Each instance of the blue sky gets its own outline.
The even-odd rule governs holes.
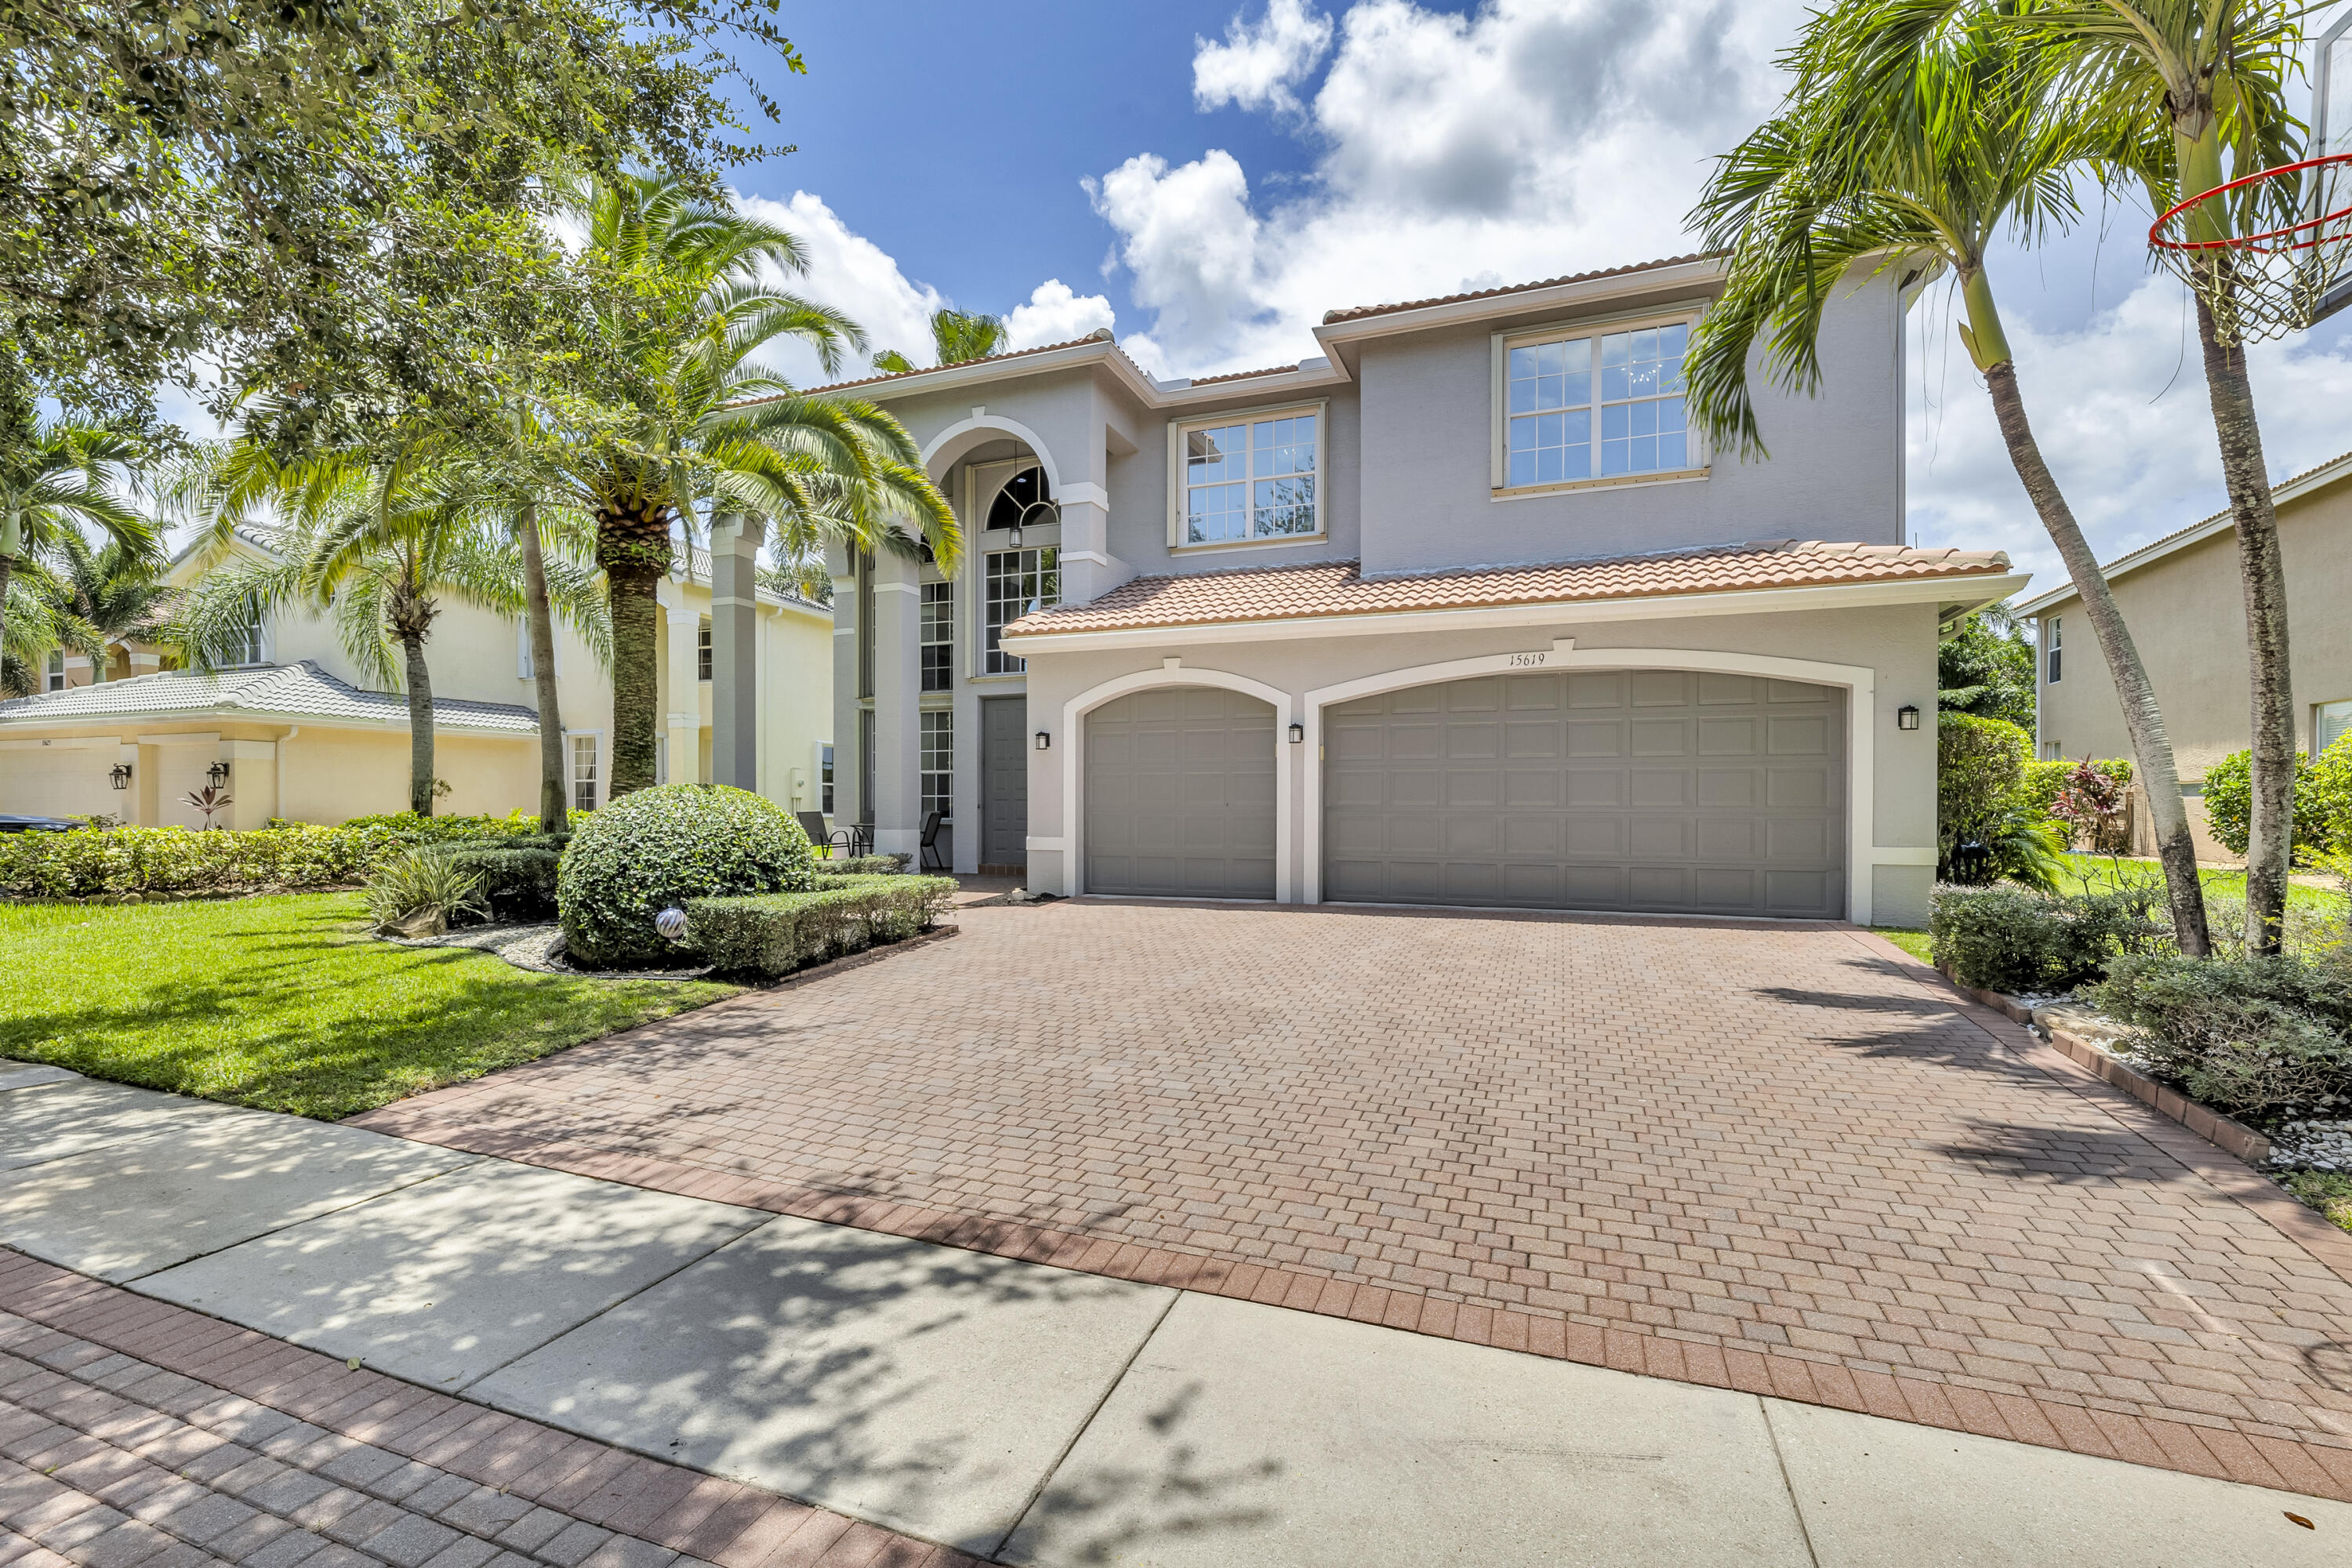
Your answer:
[[[922,320],[937,302],[1010,315],[1017,347],[1111,326],[1131,355],[1159,374],[1197,374],[1290,362],[1316,351],[1308,329],[1326,309],[1540,278],[1689,249],[1680,224],[1711,154],[1730,145],[1769,112],[1783,88],[1769,61],[1802,21],[1804,0],[1245,0],[1157,5],[908,0],[898,5],[788,9],[783,20],[810,61],[805,78],[769,77],[797,153],[740,172],[746,200],[800,231],[816,258],[804,289],[851,312],[882,346],[929,357]],[[2197,353],[2179,287],[2145,268],[2146,213],[2124,204],[2034,255],[2002,255],[1994,274],[2043,447],[2095,543],[2109,556],[2198,520],[2224,502]],[[1947,302],[1933,296],[1911,315],[1909,525],[1916,542],[2003,548],[2047,578],[2057,563],[2010,467],[1979,384],[1952,338]],[[2352,311],[2303,338],[2258,349],[2252,362],[2272,468],[2284,476],[2352,447]]]

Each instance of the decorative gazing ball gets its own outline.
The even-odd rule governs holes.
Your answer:
[[[688,917],[682,910],[674,906],[664,910],[656,916],[655,923],[661,935],[673,942],[682,941],[688,929]]]

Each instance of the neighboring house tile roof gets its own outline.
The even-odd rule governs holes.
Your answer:
[[[1134,579],[1087,605],[1033,613],[1006,626],[1004,635],[1030,635],[1600,600],[2001,574],[2011,571],[2009,558],[2002,552],[1802,541],[1765,541],[1655,554],[1519,567],[1501,567],[1366,578],[1355,560]]]
[[[405,696],[357,689],[306,660],[291,665],[212,672],[170,671],[0,701],[0,723],[42,723],[172,716],[268,714],[362,721],[404,728],[409,721]],[[436,725],[535,734],[538,716],[529,707],[451,699],[434,700]]]
[[[2192,544],[2234,529],[2233,514],[2227,509],[2130,552],[2101,565],[2101,574],[2110,580],[2154,563]],[[2293,501],[2352,473],[2352,451],[2336,456],[2273,484],[2272,491],[2273,505]],[[2057,586],[2011,607],[2020,617],[2033,617],[2076,596],[2071,582],[2063,581]]]
[[[1530,282],[1418,300],[1330,310],[1322,319],[1326,326],[1364,318],[1465,301],[1534,291],[1580,282],[1663,268],[1706,260],[1724,254],[1720,252],[1700,252],[1597,269]]]
[[[968,364],[1009,361],[1080,346],[1089,342],[1114,341],[1108,329],[1099,329],[1085,337],[941,365],[919,366],[908,372],[886,373],[820,385],[791,395],[814,395],[911,378]],[[777,397],[748,399],[732,406],[751,406]]]

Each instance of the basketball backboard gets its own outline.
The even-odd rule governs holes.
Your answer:
[[[2340,16],[2320,37],[2314,61],[2314,98],[2308,157],[2319,158],[2352,153],[2352,14]],[[2315,171],[2304,210],[2314,216],[2346,206],[2347,186],[2352,186],[2352,176],[2342,164]],[[2313,319],[2322,319],[2352,305],[2352,278],[2335,285],[2324,298]],[[2352,233],[2323,236],[2323,242],[2352,243]]]

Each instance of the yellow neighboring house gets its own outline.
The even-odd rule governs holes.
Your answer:
[[[163,651],[137,645],[110,650],[108,679],[94,681],[88,658],[53,653],[47,661],[47,691],[0,703],[0,813],[55,816],[111,814],[129,825],[204,826],[204,817],[184,797],[217,779],[233,801],[214,826],[255,828],[274,816],[320,825],[407,808],[410,737],[405,696],[366,689],[326,619],[306,613],[273,618],[238,667],[205,674],[177,668]],[[443,595],[426,652],[435,690],[436,775],[451,787],[435,809],[446,814],[537,812],[539,802],[538,721],[528,639],[522,622]],[[831,810],[833,615],[829,607],[761,588],[758,595],[758,791],[790,810]],[[663,781],[708,781],[711,776],[710,563],[698,548],[659,588]],[[586,810],[606,799],[612,724],[609,672],[560,621],[556,628],[559,702],[573,806]],[[171,568],[175,585],[194,581],[198,563],[186,552]],[[259,555],[267,547],[240,536],[233,549]]]
[[[2152,681],[2171,739],[2200,858],[2234,862],[2236,856],[2210,837],[2201,798],[2203,779],[2211,764],[2250,745],[2249,669],[2243,595],[2232,520],[2226,510],[2105,564],[2104,571]],[[2296,703],[2296,746],[2321,751],[2352,729],[2352,452],[2283,481],[2273,490],[2287,588],[2292,688]],[[2131,753],[2114,686],[2077,594],[2065,585],[2016,605],[2017,615],[2035,621],[2038,658],[2037,745],[2042,757],[2128,757]]]

